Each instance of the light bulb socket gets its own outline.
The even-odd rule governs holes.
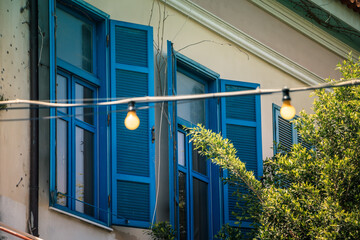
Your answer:
[[[291,100],[290,96],[289,92],[290,94],[290,92],[289,88],[285,87],[284,87],[282,91],[283,92],[283,96],[282,101],[290,100],[289,101]]]
[[[128,103],[128,111],[135,111],[135,102],[132,101]]]

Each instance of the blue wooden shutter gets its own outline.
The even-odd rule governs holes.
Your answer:
[[[296,130],[297,134],[297,143],[299,143],[308,150],[311,150],[312,149],[312,145],[306,141],[305,140]]]
[[[255,176],[262,176],[262,155],[261,132],[261,124],[260,95],[249,95],[247,96],[227,97],[221,99],[221,123],[223,136],[229,139],[237,150],[237,155],[241,161],[245,162],[247,169],[254,172]],[[238,210],[235,208],[237,199],[236,196],[232,196],[232,193],[237,189],[225,183],[224,188],[224,213],[225,223],[229,223],[233,225],[236,219],[231,213]],[[224,92],[237,91],[252,90],[259,86],[258,84],[246,83],[237,81],[221,80],[221,91]],[[226,178],[228,173],[224,172]]]
[[[174,227],[176,223],[175,219],[178,214],[179,213],[175,213],[178,200],[177,187],[178,187],[176,174],[177,172],[177,154],[176,150],[177,138],[177,112],[176,102],[168,102],[168,113],[170,124],[168,131],[169,145],[168,144],[169,152],[169,194],[170,220],[170,224]],[[170,96],[176,95],[176,73],[177,69],[176,64],[176,55],[173,48],[172,44],[169,40],[167,43],[167,90],[168,90],[167,94]]]
[[[279,107],[274,105],[273,108],[274,114],[273,112],[274,118],[274,140],[276,145],[274,147],[274,151],[275,155],[278,151],[282,151],[287,152],[291,150],[292,146],[296,141],[296,135],[295,131],[296,131],[290,121],[283,119],[280,114],[280,109]],[[276,148],[280,145],[280,149]]]
[[[292,123],[288,120],[283,119],[280,114],[280,107],[273,105],[274,127],[274,140],[276,145],[274,147],[274,154],[275,154],[280,151],[281,152],[282,151],[287,152],[291,150],[293,144],[295,144],[299,143],[303,145],[309,151],[312,147],[309,143],[305,141],[295,128],[294,124]],[[276,149],[278,145],[280,145],[280,149]],[[295,116],[296,119],[299,116]]]
[[[148,227],[153,215],[155,199],[154,144],[151,137],[151,132],[154,125],[154,110],[150,104],[136,104],[136,108],[146,107],[142,109],[137,110],[137,114],[140,119],[140,125],[138,129],[132,131],[127,129],[124,125],[124,120],[127,113],[127,105],[119,105],[112,108],[111,122],[112,180],[112,224],[140,227]],[[110,36],[111,74],[111,98],[124,98],[140,96],[151,96],[154,94],[153,41],[153,35],[151,27],[116,21],[111,21]]]

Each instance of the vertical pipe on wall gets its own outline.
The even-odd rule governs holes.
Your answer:
[[[39,189],[39,121],[38,123],[39,112],[37,108],[31,108],[30,113],[30,173],[29,214],[30,229],[29,230],[30,233],[35,236],[39,236],[38,231],[38,205],[39,199],[38,195]],[[29,0],[30,2],[29,7],[30,5],[30,100],[39,100],[38,71],[38,4],[37,0]]]

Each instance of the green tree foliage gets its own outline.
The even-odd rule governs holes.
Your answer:
[[[252,172],[246,171],[245,164],[236,157],[236,151],[231,143],[227,139],[223,139],[220,134],[216,134],[199,126],[189,130],[195,147],[203,154],[217,164],[231,173],[232,177],[229,181],[247,187],[251,193],[249,202],[257,206],[248,211],[247,216],[260,224],[255,224],[256,237],[263,239],[359,239],[360,233],[360,86],[334,88],[332,91],[316,90],[313,94],[315,98],[313,106],[314,114],[309,114],[304,111],[300,112],[301,118],[295,120],[296,128],[304,140],[314,148],[308,150],[300,144],[294,145],[288,154],[279,154],[264,162],[265,173],[262,182],[256,179]],[[337,66],[343,77],[340,81],[360,78],[360,60],[354,61],[350,55],[347,60]],[[244,216],[239,216],[239,221],[244,220]],[[328,79],[327,82],[336,83],[336,81]],[[222,232],[223,236],[228,236]]]
[[[174,240],[176,236],[176,232],[173,229],[169,222],[160,222],[152,225],[150,228],[151,231],[146,232],[146,234],[150,236],[152,240]]]

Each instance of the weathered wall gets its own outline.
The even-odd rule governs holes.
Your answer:
[[[335,78],[339,76],[335,69],[336,64],[340,62],[342,58],[333,52],[294,29],[285,23],[277,19],[265,11],[259,8],[255,5],[246,0],[224,0],[220,1],[214,0],[192,0],[197,4],[224,20],[262,43],[311,71],[324,78],[331,76]]]
[[[86,0],[92,5],[109,14],[111,19],[154,26],[154,41],[157,46],[163,46],[161,54],[166,54],[166,40],[173,41],[175,50],[220,74],[220,78],[258,83],[265,89],[274,88],[305,86],[302,82],[292,77],[243,49],[239,48],[225,39],[182,14],[157,1],[147,0]],[[245,1],[237,1],[231,11],[227,8],[216,7],[217,2],[224,4],[235,4],[230,0],[224,1],[209,1],[206,7],[212,7],[222,15],[232,14],[234,19],[224,19],[228,21],[238,21],[240,29],[279,52],[284,51],[295,61],[321,76],[330,74],[339,58],[332,53],[298,33],[274,18]],[[28,194],[29,132],[29,122],[0,122],[0,222],[3,217],[10,226],[13,222],[21,231],[26,229]],[[27,21],[27,10],[20,14],[20,8],[25,5],[26,0],[0,0],[0,54],[7,57],[0,57],[1,78],[0,85],[0,93],[4,93],[6,98],[29,98],[28,73],[28,25],[21,22]],[[128,228],[112,226],[114,231],[109,231],[49,209],[49,149],[41,146],[48,146],[49,138],[49,126],[47,121],[42,121],[40,131],[40,204],[39,226],[40,236],[46,239],[147,239],[143,229]],[[163,118],[162,133],[159,134],[160,109],[156,108],[157,134],[161,138],[156,147],[156,165],[161,160],[160,176],[159,197],[157,219],[168,220],[168,162],[166,149],[167,145],[167,120]],[[40,87],[41,99],[49,99],[49,44],[47,0],[40,0],[40,16],[39,23],[45,39],[40,38],[42,49],[40,69]],[[273,135],[272,102],[281,105],[281,94],[265,96],[261,97],[262,118],[263,158],[272,156]],[[304,108],[309,110],[312,101],[307,93],[292,94],[293,103],[298,110]],[[21,117],[28,117],[28,111],[1,111],[0,118]],[[272,31],[271,26],[276,26],[287,34],[287,41]],[[15,218],[11,218],[9,211],[1,215],[2,209],[16,208]],[[315,58],[307,56],[309,51],[325,60],[325,62],[320,62]],[[281,43],[294,41],[291,46]],[[49,112],[43,111],[40,115],[47,116]],[[164,23],[164,31],[157,26]],[[197,0],[200,5],[208,2]],[[306,48],[305,52],[297,52],[302,48]],[[159,81],[155,85],[159,90]],[[166,20],[162,22],[165,13]],[[256,17],[256,21],[249,21]],[[20,184],[16,187],[22,176]]]
[[[30,140],[29,121],[11,121],[7,122],[0,122],[0,220],[10,226],[23,231],[27,230],[29,192],[29,178]],[[29,13],[28,9],[23,9],[26,5],[27,0],[0,0],[0,7],[0,95],[4,95],[4,99],[29,99]],[[29,110],[9,110],[7,111],[0,111],[0,119],[29,118]],[[8,236],[0,232],[0,239],[8,239]],[[20,107],[15,105],[7,107]]]

